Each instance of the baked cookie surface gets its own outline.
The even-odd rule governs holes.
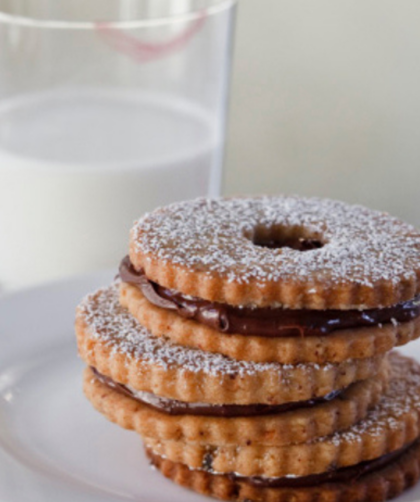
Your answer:
[[[240,502],[382,502],[397,496],[417,482],[420,476],[420,444],[417,442],[390,463],[365,475],[357,476],[344,481],[320,483],[302,487],[297,486],[272,488],[256,485],[234,476],[213,474],[202,470],[193,470],[183,464],[174,462],[157,455],[150,450],[146,450],[153,465],[161,471],[163,475],[180,485],[193,490],[201,494],[224,500]]]
[[[403,448],[420,437],[420,365],[411,359],[395,354],[391,358],[392,373],[389,387],[378,404],[361,420],[347,429],[312,441],[284,446],[269,446],[260,444],[223,446],[216,444],[203,445],[185,441],[161,441],[155,438],[144,440],[147,447],[156,454],[174,462],[186,465],[193,469],[201,469],[206,468],[214,473],[235,473],[242,476],[280,477],[285,476],[306,476],[325,472],[375,459]]]
[[[386,353],[394,347],[404,345],[420,336],[420,317],[403,323],[391,322],[385,325],[335,331],[327,336],[280,337],[265,337],[237,334],[225,334],[194,320],[182,317],[172,310],[161,308],[148,301],[140,289],[134,285],[122,282],[120,288],[120,303],[144,326],[155,336],[164,336],[181,345],[198,348],[205,351],[220,353],[238,360],[260,362],[277,362],[285,364],[312,363],[340,362],[350,359],[373,357]]]
[[[255,406],[255,414],[248,416],[241,416],[241,407],[236,407],[234,416],[218,416],[213,406],[206,406],[206,415],[196,415],[193,408],[180,413],[172,414],[154,406],[150,406],[147,401],[135,398],[135,392],[121,392],[121,386],[112,382],[103,381],[92,368],[85,368],[84,387],[85,394],[95,408],[111,421],[124,428],[134,430],[142,436],[164,441],[169,440],[192,442],[203,445],[211,444],[226,445],[285,445],[295,443],[302,443],[346,429],[363,419],[366,415],[380,400],[388,385],[388,368],[384,368],[377,376],[353,384],[330,400],[310,403],[294,403],[293,409],[271,413],[258,412],[259,406]]]
[[[160,285],[191,296],[232,305],[267,307],[279,306],[290,309],[362,309],[387,307],[412,298],[420,292],[420,233],[413,227],[387,214],[365,208],[325,199],[277,196],[273,197],[221,199],[199,199],[167,206],[145,216],[131,229],[130,258],[136,270],[144,270],[147,277]]]
[[[86,297],[79,306],[76,319],[76,331],[79,353],[86,363],[117,382],[129,385],[138,391],[148,391],[160,396],[187,402],[197,402],[249,404],[261,403],[274,404],[304,400],[325,396],[336,390],[348,387],[351,383],[371,377],[378,373],[384,363],[384,356],[363,359],[349,360],[340,363],[284,365],[277,363],[256,363],[248,361],[238,361],[219,354],[215,354],[174,344],[162,337],[155,337],[135,319],[119,303],[118,282]]]

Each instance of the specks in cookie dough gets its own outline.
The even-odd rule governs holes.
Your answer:
[[[229,282],[242,283],[253,281],[299,280],[308,282],[308,292],[314,291],[310,282],[311,278],[328,278],[329,282],[339,284],[350,279],[356,284],[372,287],[376,282],[384,280],[397,284],[403,280],[414,280],[420,272],[420,234],[414,227],[386,214],[359,206],[326,199],[325,198],[275,197],[220,199],[201,199],[173,204],[144,216],[133,228],[132,239],[139,253],[156,255],[160,260],[177,264],[192,270],[218,274]],[[302,252],[286,247],[275,249],[254,245],[251,238],[258,229],[293,232],[297,229],[301,233],[320,238],[325,244],[318,249]]]
[[[164,368],[175,366],[193,372],[202,372],[213,375],[232,377],[274,370],[278,373],[280,379],[287,383],[288,372],[297,370],[302,371],[307,371],[309,375],[315,372],[328,371],[336,367],[332,364],[319,365],[315,363],[301,364],[295,366],[276,363],[259,363],[243,361],[238,361],[222,355],[182,346],[169,341],[162,337],[155,337],[145,328],[119,304],[119,283],[115,282],[110,287],[101,289],[85,297],[79,307],[79,315],[84,319],[91,337],[95,337],[112,346],[114,352],[122,353],[139,360],[144,364],[157,364]]]
[[[334,434],[330,440],[334,445],[339,446],[345,443],[361,443],[365,436],[382,438],[387,436],[387,431],[392,430],[398,431],[405,422],[401,418],[405,415],[411,413],[420,413],[420,367],[418,363],[413,360],[401,356],[397,353],[391,353],[390,358],[392,373],[389,388],[378,405],[370,412],[364,420],[345,431]],[[321,438],[319,441],[325,442],[327,438]]]

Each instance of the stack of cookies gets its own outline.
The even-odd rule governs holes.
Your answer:
[[[420,233],[411,226],[386,214],[335,201],[294,197],[264,197],[209,200],[203,199],[175,204],[146,215],[132,228],[129,255],[121,263],[119,277],[113,284],[86,297],[77,309],[76,329],[80,354],[88,366],[85,372],[85,393],[94,406],[110,420],[141,434],[151,463],[176,482],[198,492],[226,500],[267,502],[378,502],[395,496],[415,483],[420,475],[420,364],[389,350],[420,337]]]

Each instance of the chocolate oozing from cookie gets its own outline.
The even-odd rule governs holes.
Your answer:
[[[250,335],[272,337],[325,336],[335,331],[352,328],[371,327],[391,323],[405,323],[420,316],[420,295],[410,300],[389,307],[363,310],[296,310],[277,308],[261,308],[235,307],[224,304],[211,302],[197,298],[189,297],[178,292],[163,287],[149,280],[142,272],[138,272],[132,265],[128,256],[121,261],[119,272],[122,281],[134,285],[140,289],[149,302],[161,308],[175,311],[182,317],[194,320],[210,327],[222,333]]]
[[[418,445],[419,439],[395,451],[372,460],[367,461],[351,466],[318,474],[298,477],[290,476],[271,478],[244,476],[235,473],[223,474],[209,472],[215,476],[226,477],[235,482],[241,482],[248,483],[259,488],[308,488],[322,485],[328,483],[351,483],[356,481],[364,476],[383,469],[400,458],[413,447],[414,448]],[[151,463],[159,467],[160,457],[149,449],[146,449],[148,455],[151,460]]]
[[[157,396],[151,393],[147,392],[136,391],[124,385],[117,383],[112,379],[100,373],[92,366],[92,370],[98,380],[102,383],[116,391],[152,408],[169,415],[187,415],[221,417],[247,417],[277,414],[295,410],[309,408],[319,404],[325,403],[339,397],[345,389],[339,390],[332,392],[326,396],[305,401],[297,402],[292,402],[279,405],[258,404],[244,405],[237,405],[233,404],[225,405],[215,405],[204,403],[189,403]]]
[[[323,242],[318,239],[308,238],[298,237],[300,238],[285,238],[281,239],[277,237],[265,237],[263,238],[258,236],[253,239],[253,243],[258,246],[273,249],[277,249],[287,247],[301,252],[314,250],[323,247]]]

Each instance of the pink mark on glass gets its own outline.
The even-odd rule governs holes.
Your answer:
[[[201,29],[205,23],[206,15],[202,13],[182,32],[174,38],[162,43],[152,43],[144,42],[129,34],[124,30],[114,27],[111,23],[101,22],[96,23],[96,28],[97,32],[108,45],[117,51],[125,54],[132,59],[140,63],[145,63],[162,58],[183,48]]]

